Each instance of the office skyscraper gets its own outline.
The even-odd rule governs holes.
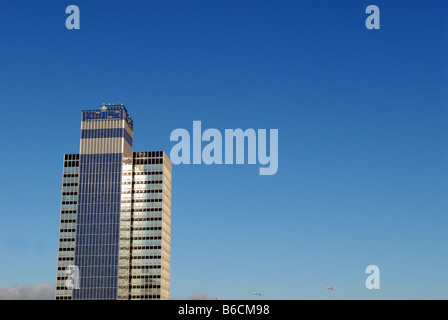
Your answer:
[[[117,299],[121,300],[134,299],[169,299],[170,291],[171,200],[171,162],[163,151],[147,152],[133,152],[133,122],[123,105],[104,105],[98,110],[82,111],[80,150],[79,154],[64,154],[62,195],[56,289],[56,299]]]

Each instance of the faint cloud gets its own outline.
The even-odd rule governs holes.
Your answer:
[[[54,300],[55,287],[47,283],[40,283],[35,285],[9,287],[9,286],[0,287],[0,300]]]
[[[194,293],[194,294],[186,298],[176,297],[172,297],[171,300],[207,300],[209,299],[207,295],[202,293]]]
[[[207,295],[202,293],[194,293],[193,295],[187,298],[187,300],[204,300],[208,299]]]

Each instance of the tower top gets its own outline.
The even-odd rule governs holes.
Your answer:
[[[87,121],[110,120],[125,120],[129,126],[132,131],[133,127],[133,121],[129,115],[127,110],[123,104],[110,104],[106,105],[103,103],[98,110],[84,110],[82,113],[82,121]]]

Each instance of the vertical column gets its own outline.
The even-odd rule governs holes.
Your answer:
[[[79,269],[80,281],[80,288],[73,293],[73,299],[129,299],[129,275],[130,207],[121,199],[124,195],[122,187],[126,176],[124,174],[132,164],[132,130],[127,123],[132,123],[124,108],[119,106],[107,107],[103,106],[100,111],[84,111],[81,132],[78,206],[78,218],[76,224],[76,240],[75,263]]]
[[[171,206],[172,166],[168,156],[162,151],[163,166],[162,173],[163,171],[162,180],[162,227],[161,258],[162,263],[161,270],[161,300],[169,300],[170,296],[170,274],[171,240]]]
[[[169,299],[170,248],[171,224],[170,210],[171,206],[171,168],[169,160],[163,152],[135,152],[134,157],[132,207],[131,271],[131,299]],[[167,161],[165,170],[165,156]]]
[[[79,154],[68,154],[64,155],[63,178],[61,201],[60,227],[59,236],[58,257],[57,274],[55,296],[56,300],[71,300],[73,288],[67,285],[67,281],[70,276],[74,276],[74,270],[70,268],[74,263],[75,238],[77,203],[78,182],[79,164]]]
[[[123,161],[122,177],[121,196],[120,221],[119,257],[118,282],[118,300],[128,300],[130,292],[129,291],[130,258],[131,233],[132,203],[131,195],[132,171],[132,158],[125,157]]]
[[[115,154],[80,154],[79,194],[78,199],[78,213],[76,235],[75,265],[79,268],[80,282],[80,289],[74,290],[73,299],[117,299],[117,280],[120,215],[120,195],[122,160],[122,154]]]

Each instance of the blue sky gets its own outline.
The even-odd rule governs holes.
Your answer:
[[[168,139],[176,127],[192,131],[192,121],[201,120],[203,129],[279,129],[279,171],[273,176],[258,176],[259,165],[180,165],[173,168],[171,297],[187,297],[197,292],[223,299],[253,299],[252,291],[262,292],[265,299],[328,299],[327,285],[334,286],[334,299],[448,299],[447,193],[448,83],[447,3],[443,1],[217,1],[0,1],[0,107],[3,118],[2,153],[0,171],[0,287],[55,282],[63,153],[78,153],[81,110],[98,108],[103,103],[124,103],[134,120],[134,151],[165,150],[168,154],[174,143]],[[381,271],[381,290],[366,290],[364,269],[374,263]],[[65,29],[65,8],[72,3],[80,6],[81,30]],[[381,30],[367,30],[365,9],[370,3],[380,6]]]

